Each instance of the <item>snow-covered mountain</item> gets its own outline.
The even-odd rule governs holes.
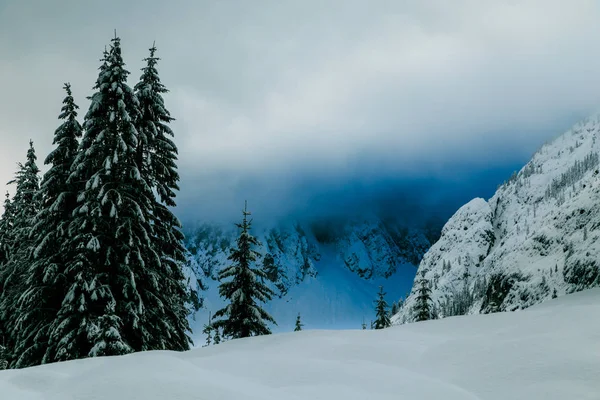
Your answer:
[[[440,316],[522,309],[551,298],[598,285],[600,281],[600,176],[599,172],[600,130],[600,116],[594,116],[578,124],[561,136],[543,146],[523,168],[500,187],[492,198],[487,201],[478,197],[460,208],[444,227],[440,238],[425,255],[419,267],[429,281],[436,310]],[[411,321],[416,291],[415,287],[400,313],[393,318],[394,324]]]
[[[398,326],[383,330],[305,331],[233,340],[214,346],[184,352],[152,351],[113,357],[99,357],[44,365],[25,369],[0,371],[0,398],[8,400],[162,400],[166,399],[229,400],[330,400],[334,399],[355,400],[521,400],[597,400],[600,392],[598,345],[600,302],[600,289],[593,289],[557,299],[522,312],[462,317]]]
[[[347,328],[360,327],[363,317],[368,324],[373,315],[373,304],[379,285],[383,285],[388,294],[389,302],[396,301],[409,291],[418,263],[431,244],[423,230],[405,228],[395,222],[385,221],[373,215],[360,219],[339,219],[317,222],[286,222],[274,227],[253,229],[253,234],[258,237],[263,246],[257,250],[263,254],[262,262],[274,281],[273,288],[277,295],[266,307],[279,323],[275,331],[292,331],[296,315],[299,311],[307,328]],[[214,312],[224,304],[218,295],[216,278],[219,270],[228,264],[227,257],[238,233],[234,225],[224,228],[213,225],[202,225],[186,233],[187,246],[191,254],[192,267],[204,274],[208,290],[201,294],[205,297],[204,306],[196,316],[194,331],[199,332],[207,320],[209,311]]]

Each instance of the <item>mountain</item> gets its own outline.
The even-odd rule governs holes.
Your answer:
[[[333,400],[397,400],[408,399],[431,400],[490,400],[523,399],[531,400],[598,399],[600,362],[597,351],[600,319],[591,317],[600,314],[600,289],[593,289],[557,299],[522,312],[460,317],[392,327],[384,330],[306,331],[233,340],[214,346],[182,352],[152,351],[113,357],[99,357],[44,365],[27,369],[0,371],[0,391],[3,399],[90,400],[162,400],[166,399],[231,400]]]
[[[278,322],[275,332],[292,330],[298,311],[307,328],[359,328],[364,317],[367,323],[374,317],[373,305],[379,285],[383,285],[388,293],[389,302],[396,301],[405,296],[410,288],[418,263],[430,245],[431,236],[421,229],[403,227],[398,221],[383,220],[373,214],[362,218],[339,218],[327,220],[281,222],[276,226],[257,228],[252,231],[264,245],[257,250],[263,255],[262,262],[272,281],[272,287],[278,295],[265,306]],[[194,332],[200,332],[202,325],[207,322],[209,312],[214,312],[224,304],[218,295],[217,272],[227,264],[227,257],[238,233],[232,224],[225,228],[214,225],[201,225],[186,232],[186,246],[190,252],[191,266],[204,277],[209,290],[202,293],[204,297],[204,307],[197,313],[194,324]],[[198,335],[195,342],[204,341]]]
[[[485,313],[523,309],[551,298],[598,285],[600,281],[600,179],[599,171],[600,132],[600,116],[594,116],[579,123],[567,132],[543,146],[523,168],[500,187],[490,200],[476,198],[458,210],[443,227],[440,239],[431,247],[419,265],[419,271],[423,271],[431,286],[435,310],[440,317],[452,315]],[[397,324],[411,321],[416,291],[414,287],[404,307],[392,320]]]

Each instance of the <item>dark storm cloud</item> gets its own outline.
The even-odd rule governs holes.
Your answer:
[[[599,6],[596,1],[529,0],[519,1],[446,0],[378,1],[338,0],[278,1],[83,1],[79,0],[41,1],[0,0],[0,182],[9,181],[17,162],[24,157],[29,137],[35,140],[41,159],[49,151],[65,81],[71,81],[83,116],[99,64],[98,60],[115,27],[122,41],[133,86],[152,40],[158,40],[162,81],[172,90],[165,100],[176,121],[174,125],[181,153],[182,191],[180,198],[181,215],[209,217],[234,209],[246,198],[274,215],[333,203],[338,208],[357,208],[366,204],[387,204],[403,197],[452,195],[452,186],[467,191],[478,178],[470,171],[483,171],[485,185],[498,174],[485,171],[509,170],[523,162],[542,143],[597,107],[600,61],[595,49],[600,48]],[[453,186],[456,175],[467,181]]]

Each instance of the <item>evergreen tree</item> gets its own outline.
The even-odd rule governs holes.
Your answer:
[[[46,361],[65,360],[93,356],[122,354],[147,349],[147,343],[157,341],[149,329],[158,329],[143,322],[145,310],[165,308],[169,305],[157,301],[152,304],[145,303],[144,299],[163,296],[158,282],[161,277],[152,273],[160,268],[160,260],[153,248],[151,219],[153,199],[152,190],[141,177],[136,158],[138,142],[134,121],[139,119],[139,103],[133,91],[125,82],[128,74],[121,54],[120,39],[115,36],[99,74],[83,126],[84,132],[68,183],[78,186],[77,205],[73,213],[74,217],[69,226],[70,243],[69,252],[74,257],[67,263],[64,275],[67,293],[56,318],[52,324],[48,347],[49,356]],[[165,328],[169,321],[161,323],[164,337],[172,337],[173,331]]]
[[[295,324],[295,328],[294,331],[301,331],[303,326],[304,326],[301,322],[301,320],[300,313],[298,313]]]
[[[399,306],[397,302],[393,302],[391,308],[391,315],[393,315],[397,314],[399,310]]]
[[[4,206],[4,211],[0,220],[0,296],[3,291],[3,283],[1,279],[5,267],[10,257],[12,247],[14,242],[13,237],[14,211],[9,193],[7,191]],[[7,334],[5,322],[2,317],[2,313],[0,308],[0,343],[5,343],[7,339]],[[5,359],[8,363],[6,352],[6,348],[4,348]]]
[[[135,121],[139,138],[136,150],[136,162],[142,178],[146,183],[159,196],[152,198],[151,213],[153,233],[150,238],[160,260],[158,267],[147,277],[149,282],[156,286],[147,297],[142,294],[147,305],[143,323],[151,330],[151,337],[156,338],[147,342],[143,349],[159,349],[186,350],[191,342],[187,334],[190,330],[187,318],[186,299],[192,304],[201,305],[197,292],[187,290],[184,282],[183,267],[187,261],[186,252],[183,242],[184,236],[181,230],[181,224],[169,208],[176,205],[175,200],[179,179],[176,162],[178,150],[172,139],[175,135],[168,124],[174,120],[165,106],[163,96],[168,91],[160,80],[157,68],[156,48],[153,44],[140,78],[134,89],[139,103],[140,113]],[[198,280],[198,286],[202,289],[203,283]]]
[[[215,333],[214,336],[213,341],[215,345],[219,344],[221,341],[221,337],[219,332],[219,328],[214,328]]]
[[[0,218],[0,269],[8,261],[13,243],[12,235],[13,231],[12,230],[14,223],[14,209],[10,198],[10,194],[6,191],[6,197],[4,203],[4,210],[2,215]]]
[[[212,330],[213,332],[212,319],[210,314],[209,312],[209,316],[208,323],[204,325],[202,333],[206,334],[207,338],[205,343],[205,347],[210,346],[212,342]]]
[[[229,304],[215,313],[215,317],[222,318],[214,322],[214,327],[223,329],[223,336],[234,339],[268,334],[272,333],[265,322],[270,322],[275,324],[275,320],[265,310],[261,308],[258,302],[266,302],[272,298],[273,292],[260,280],[266,277],[263,270],[252,266],[260,255],[252,248],[259,245],[258,240],[250,234],[251,223],[248,219],[249,213],[246,206],[243,212],[243,222],[235,225],[242,230],[237,240],[237,247],[232,250],[228,259],[232,261],[232,265],[222,270],[219,274],[220,285],[219,290],[220,295],[229,301]]]
[[[5,347],[11,350],[9,356],[9,363],[12,363],[15,355],[14,349],[18,330],[17,320],[19,316],[18,301],[25,288],[25,281],[27,277],[27,270],[31,257],[31,245],[30,235],[32,231],[33,221],[39,210],[39,203],[37,195],[39,188],[39,169],[36,164],[37,159],[32,141],[30,141],[25,164],[19,163],[19,169],[14,180],[8,183],[17,185],[15,195],[10,203],[13,220],[10,235],[13,242],[8,259],[0,270],[0,320],[5,332]]]
[[[362,330],[366,330],[367,326],[365,321],[363,317],[363,321],[361,327],[362,325]]]
[[[417,296],[414,310],[415,314],[415,321],[423,321],[431,319],[432,315],[431,300],[430,293],[431,295],[431,290],[429,286],[429,283],[425,276],[425,270],[422,270],[418,282]]]
[[[1,344],[0,345],[0,370],[4,370],[8,368],[8,353],[6,348]]]
[[[385,299],[386,293],[383,292],[383,288],[381,285],[379,288],[378,298],[375,302],[376,306],[376,319],[374,325],[375,329],[383,329],[391,326],[390,316],[388,310],[389,307]]]
[[[19,357],[15,361],[15,367],[19,368],[41,364],[45,359],[50,325],[54,319],[66,294],[63,277],[66,261],[69,260],[67,232],[72,213],[76,205],[76,188],[68,182],[73,162],[77,153],[78,141],[82,133],[82,129],[76,118],[78,106],[74,102],[69,83],[64,86],[66,94],[59,118],[64,121],[55,132],[53,144],[57,146],[48,156],[44,163],[51,166],[43,177],[38,194],[41,209],[34,221],[32,232],[32,242],[34,247],[33,260],[29,267],[26,282],[26,290],[20,295],[17,341],[15,350]]]

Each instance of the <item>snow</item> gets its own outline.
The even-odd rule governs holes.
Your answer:
[[[162,351],[140,353],[116,357],[104,357],[53,364],[21,370],[0,371],[0,391],[2,399],[21,400],[120,399],[137,400],[189,399],[208,400],[330,400],[334,399],[355,400],[415,400],[554,400],[597,400],[600,392],[600,343],[597,336],[600,328],[600,290],[592,289],[556,299],[520,312],[456,317],[392,327],[384,330],[304,331],[231,341],[182,353]]]

